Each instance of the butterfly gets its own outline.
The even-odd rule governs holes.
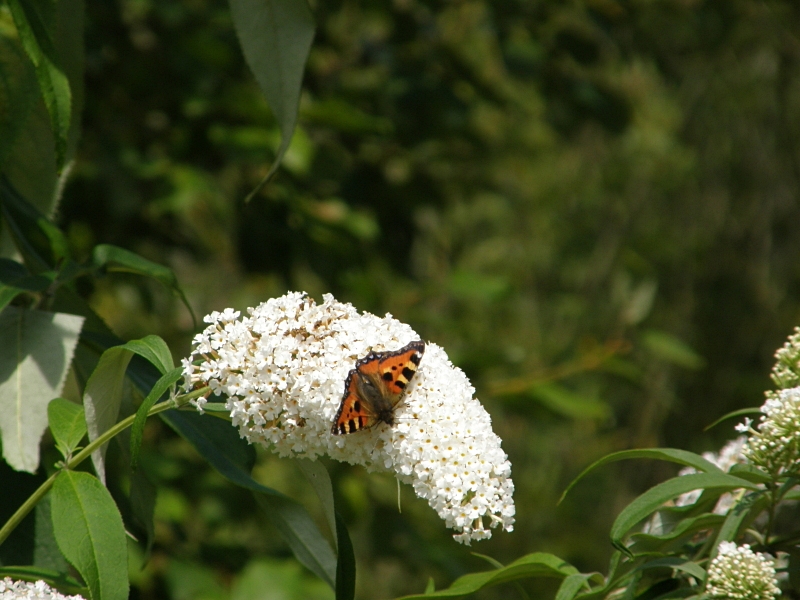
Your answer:
[[[350,371],[345,382],[345,391],[331,429],[333,435],[353,433],[363,429],[368,429],[379,423],[385,423],[391,426],[395,423],[394,411],[400,402],[402,394],[416,372],[425,349],[425,342],[417,340],[396,351],[380,352],[372,352],[356,362],[355,368]]]

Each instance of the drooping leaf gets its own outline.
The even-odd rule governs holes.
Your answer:
[[[15,469],[33,473],[39,466],[39,443],[42,435],[47,426],[47,405],[55,397],[59,395],[67,373],[84,319],[80,316],[21,309],[8,305],[0,314],[0,339],[4,340],[0,348],[0,433],[2,437],[4,458]]]
[[[177,295],[189,311],[193,319],[196,320],[193,311],[180,287],[172,270],[162,265],[153,262],[123,248],[107,244],[99,244],[93,249],[92,262],[95,268],[101,268],[111,272],[125,272],[153,278]]]
[[[612,542],[617,548],[622,548],[622,538],[631,528],[669,501],[684,493],[698,489],[716,489],[731,490],[744,488],[753,490],[758,489],[757,485],[734,476],[720,472],[707,472],[678,476],[655,486],[638,497],[632,502],[619,514],[612,527],[610,534]]]
[[[498,584],[525,578],[542,577],[549,577],[561,579],[578,573],[574,567],[561,559],[549,553],[534,553],[521,558],[501,569],[465,575],[459,578],[449,587],[432,593],[416,595],[404,596],[402,600],[449,597],[461,597]]]
[[[197,451],[218,471],[231,482],[257,493],[256,498],[265,508],[266,513],[300,562],[335,589],[335,582],[337,563],[336,556],[328,541],[319,530],[314,521],[302,505],[277,491],[262,485],[254,480],[250,474],[255,457],[252,447],[239,437],[236,429],[226,421],[210,418],[191,412],[169,410],[158,415],[194,446]]]
[[[281,143],[273,163],[264,179],[248,197],[254,196],[276,171],[282,158],[289,146],[296,123],[304,68],[314,34],[314,22],[306,0],[229,0],[235,26],[245,58],[259,85],[273,113],[281,131]]]
[[[336,512],[336,531],[337,543],[339,550],[336,571],[336,585],[335,590],[336,596],[336,600],[353,600],[355,594],[356,574],[356,567],[353,547],[345,524],[340,515]]]
[[[122,346],[143,357],[156,367],[163,375],[173,370],[174,366],[172,355],[165,341],[157,335],[149,335],[141,339],[129,341]]]
[[[55,260],[49,238],[39,225],[45,217],[31,204],[18,193],[4,174],[0,173],[0,210],[16,247],[29,271],[33,274],[39,275],[54,268]]]
[[[144,531],[146,536],[145,541],[145,552],[150,553],[154,539],[154,515],[157,491],[155,486],[148,478],[143,469],[136,469],[131,475],[131,479],[129,499],[133,518]]]
[[[56,156],[56,168],[60,170],[65,160],[72,113],[72,97],[69,81],[59,63],[53,41],[38,9],[38,5],[30,0],[9,0],[9,7],[24,49],[34,65],[41,92],[50,117],[55,140]]]
[[[62,398],[56,398],[49,403],[47,408],[49,425],[58,449],[65,458],[72,454],[87,432],[84,410],[82,406]]]
[[[655,448],[653,449],[638,449],[621,451],[607,455],[596,461],[582,471],[568,486],[562,494],[559,503],[565,498],[571,489],[589,473],[601,466],[622,460],[638,458],[664,460],[677,463],[686,466],[690,466],[701,472],[723,472],[718,467],[701,456],[691,452],[672,448]]]
[[[64,470],[60,472],[54,483],[51,494],[53,528],[58,545],[64,555],[80,574],[90,589],[92,600],[127,600],[129,587],[127,575],[127,548],[123,522],[116,505],[109,492],[98,479],[87,473]]]

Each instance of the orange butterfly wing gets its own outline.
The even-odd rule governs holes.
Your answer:
[[[347,434],[372,427],[382,421],[392,426],[394,422],[394,410],[400,401],[400,397],[416,371],[425,348],[425,342],[417,340],[396,351],[384,352],[372,352],[356,362],[355,368],[351,370],[345,382],[345,391],[338,411],[332,425],[331,431],[334,435]]]

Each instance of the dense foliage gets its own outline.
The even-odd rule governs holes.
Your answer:
[[[356,2],[316,0],[311,7],[317,29],[303,79],[297,130],[277,175],[247,204],[243,200],[266,173],[281,141],[280,127],[242,56],[228,3],[207,0],[125,0],[115,3],[58,0],[54,3],[55,45],[68,76],[86,85],[73,87],[70,130],[61,149],[50,132],[64,122],[49,116],[22,46],[11,13],[16,0],[0,7],[0,167],[13,188],[57,223],[76,263],[94,265],[75,278],[74,289],[122,340],[162,335],[176,359],[186,356],[197,327],[165,273],[156,281],[104,271],[115,260],[138,272],[119,255],[97,256],[97,244],[114,244],[171,269],[195,314],[249,306],[298,288],[318,298],[326,291],[378,315],[389,312],[441,347],[470,376],[512,463],[517,509],[516,530],[473,548],[505,564],[533,551],[552,552],[585,571],[608,569],[610,525],[623,505],[676,471],[664,462],[625,462],[594,472],[556,507],[561,492],[583,467],[611,451],[668,446],[698,451],[718,448],[735,434],[728,422],[704,434],[703,428],[729,410],[762,404],[773,353],[800,319],[800,240],[790,229],[799,221],[800,6],[790,0],[545,2],[510,0]],[[151,418],[144,432],[140,466],[158,489],[153,547],[133,543],[131,579],[139,598],[244,597],[266,577],[281,582],[287,597],[326,597],[328,588],[299,567],[250,494],[228,484],[167,426]],[[430,576],[439,588],[486,563],[455,544],[428,507],[403,488],[401,513],[394,480],[333,462],[327,465],[359,566],[357,597],[378,598],[421,592]],[[259,454],[253,477],[315,509],[316,496],[295,467],[265,453]],[[45,439],[40,474],[28,476],[1,467],[20,495],[0,501],[9,516],[60,458]],[[59,178],[30,159],[32,145],[71,166]],[[129,476],[109,473],[109,488],[119,500],[130,487]],[[88,372],[68,377],[64,396],[79,398]],[[69,56],[63,48],[83,29],[85,56]],[[108,463],[124,464],[127,458],[111,444]],[[547,581],[521,583],[538,595]],[[13,257],[6,228],[0,250]]]

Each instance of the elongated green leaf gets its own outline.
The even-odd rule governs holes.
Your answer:
[[[715,540],[715,548],[721,541],[734,541],[738,536],[739,532],[751,522],[769,506],[770,500],[768,494],[749,494],[736,503],[728,512]]]
[[[465,596],[494,585],[523,578],[542,577],[564,578],[578,573],[575,568],[558,557],[548,553],[535,553],[523,557],[503,568],[485,572],[468,574],[459,578],[448,588],[428,594],[405,596],[404,599],[415,599]]]
[[[201,416],[195,413],[172,410],[160,413],[161,418],[193,445],[202,456],[218,471],[231,482],[259,493],[256,497],[260,503],[266,507],[266,513],[291,548],[299,561],[335,589],[336,555],[327,540],[319,530],[311,517],[302,505],[277,491],[262,485],[251,478],[250,473],[254,459],[254,449],[239,437],[235,428],[225,421]]]
[[[564,578],[555,596],[555,600],[571,600],[584,588],[591,577],[591,575],[589,574],[574,573]]]
[[[751,415],[760,415],[762,411],[758,408],[746,408],[733,411],[728,413],[719,418],[704,428],[704,431],[708,431],[720,423],[732,418],[737,418],[742,416]]]
[[[177,279],[171,269],[148,260],[134,253],[119,247],[106,244],[100,244],[94,248],[92,255],[92,264],[97,268],[102,268],[110,272],[126,272],[153,278],[177,295],[189,311],[195,321],[195,316],[183,292],[178,284]]]
[[[718,467],[701,456],[691,452],[670,448],[657,448],[653,449],[639,449],[622,451],[610,454],[598,460],[582,471],[569,485],[562,494],[559,503],[563,500],[572,488],[584,477],[589,473],[601,466],[622,460],[637,458],[664,460],[692,467],[701,472],[723,472]]]
[[[131,427],[130,445],[131,459],[131,468],[135,470],[138,462],[138,456],[142,440],[145,425],[149,411],[152,407],[182,375],[182,368],[176,368],[169,372],[158,380],[138,409],[136,415],[134,422]]]
[[[81,575],[91,591],[92,600],[128,600],[127,560],[127,549],[124,529],[121,517],[112,497],[99,480],[87,473],[64,470],[57,476],[51,492],[52,517],[55,536],[62,553]]]
[[[664,567],[684,572],[701,581],[705,581],[706,571],[696,563],[683,558],[675,557],[663,557],[648,562],[637,567],[635,571],[643,571],[649,569],[664,568]]]
[[[87,433],[87,429],[83,407],[63,398],[56,398],[49,403],[47,408],[49,425],[58,449],[65,458],[72,454]]]
[[[0,207],[4,221],[27,268],[32,274],[40,274],[54,268],[55,260],[49,238],[41,228],[40,223],[44,218],[40,212],[17,192],[4,174],[0,173]]]
[[[5,285],[0,283],[0,312],[15,298],[20,294],[24,292],[22,289],[10,286]]]
[[[125,373],[132,356],[132,352],[121,346],[117,346],[107,349],[102,355],[96,367],[87,381],[84,393],[84,406],[89,437],[90,441],[97,438],[117,422],[124,389]],[[101,481],[105,482],[105,455],[107,448],[107,443],[92,454],[92,462]]]
[[[124,344],[123,347],[143,357],[156,367],[163,375],[173,370],[174,366],[172,355],[165,341],[157,335],[149,335],[139,340],[133,340]]]
[[[157,490],[155,486],[148,478],[143,469],[136,469],[131,476],[131,484],[129,497],[130,501],[131,509],[134,519],[144,531],[146,536],[145,545],[145,549],[146,555],[150,553],[154,539],[154,514]]]
[[[9,0],[8,4],[23,46],[35,67],[38,81],[50,118],[55,140],[57,170],[63,166],[65,157],[72,113],[72,96],[68,78],[58,63],[53,42],[35,3],[30,0]]]
[[[58,547],[53,530],[51,512],[51,499],[49,493],[37,504],[34,510],[35,521],[34,534],[33,565],[40,568],[53,570],[62,573],[68,572],[69,566]]]
[[[332,535],[333,535],[336,542],[337,532],[337,526],[332,485],[329,474],[324,466],[320,461],[305,459],[295,459],[295,462],[303,473],[306,478],[312,486],[320,501]]]
[[[314,35],[314,22],[306,0],[230,0],[232,15],[245,58],[259,85],[278,123],[281,133],[281,143],[273,163],[264,179],[248,197],[254,196],[276,171],[284,154],[289,146],[296,123],[304,68]]]
[[[684,493],[698,489],[718,489],[731,490],[743,488],[748,489],[758,489],[757,485],[740,478],[720,472],[712,472],[684,475],[673,478],[654,487],[638,497],[623,510],[614,522],[610,534],[612,542],[615,546],[622,548],[622,537],[635,525],[661,507],[666,502]]]
[[[3,457],[15,469],[30,472],[35,472],[39,465],[39,445],[41,437],[47,427],[47,405],[52,399],[60,394],[73,354],[84,319],[73,315],[19,309],[8,305],[0,314],[0,338],[3,342],[0,346],[0,431],[2,435]]]
[[[340,515],[336,512],[336,535],[338,542],[339,551],[336,569],[336,585],[335,590],[336,596],[336,600],[350,600],[354,599],[356,579],[356,569],[355,558],[352,544],[345,524]]]
[[[21,264],[15,261],[4,258],[0,258],[0,284],[12,286],[21,290],[34,291],[42,291],[47,289],[53,282],[53,274],[49,273],[46,275],[33,275]]]
[[[726,518],[721,515],[705,513],[695,517],[682,519],[669,528],[663,534],[643,533],[634,533],[631,537],[633,543],[630,549],[634,554],[641,554],[649,552],[664,551],[677,545],[684,543],[687,538],[691,538],[698,532],[714,528],[720,526]],[[668,516],[667,511],[661,511],[662,519]]]

